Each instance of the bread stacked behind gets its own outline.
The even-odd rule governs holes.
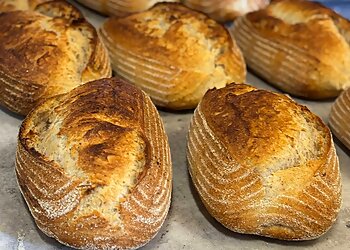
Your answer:
[[[0,12],[12,11],[19,10],[31,10],[35,9],[36,6],[42,3],[51,1],[53,0],[0,0]]]
[[[258,75],[270,83],[288,93],[306,98],[317,99],[336,97],[341,91],[350,86],[350,49],[349,45],[350,37],[350,25],[349,21],[327,8],[317,3],[300,0],[275,0],[266,9],[251,13],[237,19],[232,29],[235,38],[243,53],[249,67]]]
[[[83,17],[80,12],[71,5],[63,1],[53,1],[36,6],[36,11],[19,11],[3,13],[0,16],[1,25],[0,30],[0,104],[15,112],[25,115],[41,100],[68,91],[81,84],[92,80],[111,76],[111,70],[110,63],[106,49],[100,40],[96,31]]]
[[[304,106],[299,105],[284,95],[256,89],[247,85],[232,84],[222,89],[208,91],[197,108],[191,123],[188,138],[188,158],[190,174],[201,199],[211,215],[226,227],[236,232],[260,235],[285,240],[309,240],[319,237],[327,231],[335,221],[341,205],[341,186],[338,160],[330,132],[324,123]]]
[[[342,94],[338,97],[333,105],[331,110],[329,119],[329,123],[332,129],[332,131],[339,140],[349,149],[350,149],[350,88],[342,92]]]
[[[235,19],[236,17],[241,16],[249,12],[255,11],[264,8],[269,4],[270,0],[184,0],[185,5],[196,10],[201,11],[207,14],[212,18],[218,21],[222,22],[231,21]]]
[[[54,97],[37,106],[26,118],[21,127],[18,141],[16,171],[19,186],[38,227],[47,235],[55,238],[62,243],[80,249],[134,249],[145,244],[154,237],[165,220],[170,204],[172,176],[170,153],[166,135],[158,113],[148,96],[136,87],[116,79],[110,78],[87,83],[65,94]]]
[[[178,4],[163,3],[157,5],[148,11],[123,18],[110,18],[103,25],[100,31],[102,38],[108,49],[114,71],[120,76],[140,87],[149,94],[156,105],[172,109],[185,109],[194,108],[207,90],[213,87],[223,87],[228,83],[234,81],[241,82],[245,80],[246,73],[245,64],[240,51],[224,27],[200,13]]]
[[[181,0],[76,0],[86,6],[99,12],[107,15],[116,16],[126,16],[135,13],[145,11],[153,6],[157,3],[162,2],[178,2]]]

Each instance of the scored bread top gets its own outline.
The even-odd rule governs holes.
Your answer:
[[[350,32],[350,22],[333,11],[319,4],[302,0],[280,0],[274,2],[265,9],[253,13],[249,13],[246,17],[256,29],[265,32],[264,36],[272,36],[280,39],[284,38],[288,38],[290,42],[296,46],[307,50],[308,54],[318,59],[331,65],[343,67],[350,61],[349,48],[350,35],[347,34]],[[315,38],[317,42],[311,43]]]
[[[101,36],[105,42],[111,57],[113,68],[117,73],[142,88],[150,95],[157,105],[178,109],[195,107],[207,89],[215,86],[222,87],[233,80],[240,82],[244,81],[246,72],[243,58],[234,41],[224,27],[202,14],[175,3],[162,3],[145,12],[129,16],[125,18],[109,18],[101,28]]]
[[[276,93],[256,89],[250,86],[244,85],[237,85],[231,84],[224,89],[212,90],[208,91],[201,104],[201,109],[211,129],[225,145],[240,164],[247,165],[253,165],[257,167],[262,171],[271,171],[271,166],[278,168],[285,168],[294,167],[298,165],[310,164],[310,168],[305,169],[303,174],[308,174],[312,175],[319,165],[311,161],[317,159],[323,161],[322,155],[329,150],[331,139],[330,134],[328,129],[319,118],[312,114],[306,107],[299,105],[286,96]]]
[[[0,12],[12,11],[17,10],[27,10],[31,9],[32,10],[38,5],[42,3],[51,1],[53,0],[0,0]]]
[[[206,208],[223,225],[236,232],[261,235],[286,240],[303,240],[314,239],[325,233],[335,221],[341,205],[341,187],[338,161],[330,131],[320,118],[309,111],[306,107],[299,105],[285,95],[257,89],[248,85],[230,84],[224,88],[211,90],[206,93],[196,110],[189,129],[188,152],[189,168],[192,179]]]
[[[0,18],[1,25],[0,30],[0,87],[3,91],[0,95],[0,101],[11,110],[25,115],[35,104],[38,100],[69,91],[71,89],[85,82],[103,77],[111,76],[111,69],[107,53],[97,34],[96,30],[85,20],[80,12],[71,5],[63,1],[54,1],[38,5],[34,11],[20,11],[1,13]]]
[[[145,244],[157,233],[165,218],[170,204],[171,184],[171,169],[170,154],[166,136],[159,115],[148,97],[141,91],[133,86],[113,78],[99,80],[85,84],[64,95],[51,98],[34,109],[26,118],[20,129],[16,169],[19,185],[39,228],[47,234],[65,244],[79,248],[107,249],[116,248],[134,248]]]
[[[232,29],[235,37],[244,54],[248,64],[254,71],[275,85],[289,93],[299,96],[316,99],[332,97],[336,96],[350,84],[350,51],[349,47],[350,37],[350,22],[333,11],[317,3],[301,0],[278,0],[273,2],[265,9],[250,13],[239,19]]]

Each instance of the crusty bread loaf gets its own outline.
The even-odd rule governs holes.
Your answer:
[[[0,0],[0,12],[12,11],[19,10],[33,10],[38,5],[45,2],[49,2],[51,0]]]
[[[314,99],[328,98],[338,96],[341,91],[350,86],[350,49],[349,45],[350,39],[350,25],[349,21],[327,8],[317,3],[299,0],[276,0],[264,10],[257,11],[237,19],[232,29],[234,36],[244,55],[248,66],[257,74],[275,86],[293,95]]]
[[[348,88],[348,89],[342,92],[342,93],[336,100],[332,106],[331,113],[330,111],[329,123],[332,129],[333,134],[349,149],[350,149],[350,88]]]
[[[157,3],[162,2],[178,2],[181,0],[76,0],[86,6],[99,12],[107,15],[116,16],[126,16],[135,13],[145,11],[153,6]]]
[[[207,90],[213,87],[223,87],[228,83],[234,81],[241,82],[245,80],[246,73],[245,64],[240,51],[223,26],[208,18],[203,14],[189,9],[179,4],[169,3],[163,3],[157,5],[150,10],[139,14],[135,14],[125,18],[111,18],[104,23],[100,31],[103,40],[109,52],[113,68],[119,76],[140,87],[151,96],[155,104],[171,109],[185,109],[194,108]]]
[[[81,84],[92,80],[111,76],[111,68],[108,54],[95,29],[85,20],[80,12],[71,5],[63,1],[54,1],[38,5],[34,11],[22,11],[8,12],[0,14],[0,104],[15,112],[25,115],[41,100],[68,91]]]
[[[260,235],[285,240],[307,240],[317,238],[326,232],[335,221],[341,205],[341,186],[338,160],[330,132],[320,118],[310,112],[307,108],[296,103],[286,96],[263,90],[258,90],[247,85],[232,84],[222,89],[208,91],[197,108],[191,123],[188,138],[188,159],[190,173],[194,184],[210,214],[226,227],[236,232]]]
[[[38,227],[47,235],[55,238],[62,243],[80,249],[132,249],[142,246],[155,236],[165,219],[170,205],[172,176],[170,153],[166,135],[158,113],[148,96],[136,87],[116,79],[110,78],[87,83],[65,94],[51,98],[36,107],[25,119],[20,129],[16,160],[16,174],[21,191]]]
[[[241,16],[247,13],[258,10],[264,8],[269,4],[270,0],[184,0],[184,4],[189,7],[203,12],[207,14],[212,18],[218,21],[223,22],[230,21],[234,20],[237,16]]]

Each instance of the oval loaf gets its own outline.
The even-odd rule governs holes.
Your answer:
[[[333,133],[349,150],[350,148],[350,88],[346,89],[348,90],[343,91],[341,95],[337,98],[333,105],[331,109],[329,120],[329,123]]]
[[[265,7],[269,4],[270,0],[183,0],[184,4],[189,7],[207,14],[212,18],[218,21],[223,22],[230,21],[234,20],[237,16],[241,16],[249,12],[255,11],[261,9]]]
[[[296,103],[288,97],[281,94],[256,89],[247,85],[232,84],[222,89],[208,91],[195,111],[190,127],[188,138],[188,154],[189,170],[195,187],[209,213],[227,228],[240,233],[253,234],[285,240],[309,240],[319,237],[327,231],[335,221],[341,205],[341,188],[339,166],[330,131],[322,121],[305,107]]]
[[[15,112],[25,115],[41,100],[58,94],[64,93],[83,83],[104,77],[111,77],[111,67],[107,52],[99,38],[95,28],[86,21],[78,10],[64,1],[52,1],[36,6],[35,11],[22,11],[8,12],[0,14],[0,104]]]
[[[145,244],[155,236],[165,220],[170,205],[172,174],[169,146],[162,122],[156,109],[148,96],[138,89],[117,79],[112,78],[93,81],[76,88],[68,93],[48,99],[31,111],[22,124],[19,135],[16,159],[16,175],[23,196],[38,227],[47,235],[56,239],[66,245],[81,249],[135,249]]]
[[[76,0],[86,6],[99,12],[107,15],[116,16],[126,16],[135,13],[144,11],[150,8],[159,2],[178,2],[181,0]]]
[[[245,64],[240,51],[224,27],[200,13],[187,8],[179,4],[169,3],[162,3],[145,12],[129,16],[125,18],[110,18],[103,25],[100,31],[101,36],[109,52],[113,69],[117,74],[143,89],[146,93],[150,95],[155,104],[159,106],[177,110],[194,108],[207,90],[213,87],[223,87],[232,81],[241,82],[245,81],[246,71]]]
[[[350,39],[350,22],[333,11],[317,3],[301,0],[274,0],[266,9],[250,13],[237,19],[231,30],[246,59],[248,66],[258,75],[273,85],[290,94],[311,99],[320,99],[334,97],[340,94],[340,92],[350,86],[350,49],[349,45]]]

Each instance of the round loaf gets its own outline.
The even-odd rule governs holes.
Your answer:
[[[237,19],[232,28],[232,32],[243,53],[249,67],[258,75],[273,85],[290,94],[311,99],[321,99],[335,97],[343,90],[350,86],[350,49],[349,45],[350,37],[350,22],[332,10],[314,2],[302,0],[274,0],[266,9],[250,13]]]
[[[99,38],[95,28],[86,21],[78,10],[64,1],[53,1],[37,5],[34,11],[22,11],[8,12],[0,14],[0,104],[17,113],[25,115],[41,100],[58,94],[64,93],[88,81],[111,76],[111,68],[107,51]]]
[[[296,103],[288,97],[281,94],[256,89],[247,85],[231,84],[224,88],[207,92],[195,111],[190,127],[188,138],[188,155],[189,169],[194,184],[205,206],[211,215],[226,227],[235,232],[258,235],[285,240],[308,240],[318,238],[327,231],[335,221],[341,205],[341,186],[338,160],[329,129],[320,119],[305,107]]]
[[[169,145],[160,117],[150,98],[137,88],[120,80],[111,78],[89,82],[67,93],[49,99],[39,105],[28,114],[20,129],[16,159],[16,174],[20,189],[38,227],[47,235],[56,239],[62,243],[80,249],[135,249],[145,244],[155,236],[165,220],[170,205],[172,174]]]
[[[145,12],[122,18],[110,18],[103,25],[100,31],[102,39],[105,43],[110,55],[113,70],[120,76],[143,89],[152,99],[156,105],[170,109],[178,110],[194,108],[208,89],[215,87],[223,87],[231,81],[241,82],[245,81],[246,71],[245,64],[240,51],[224,27],[200,13],[187,8],[179,4],[169,3],[162,3]]]
[[[201,11],[207,14],[212,18],[218,21],[223,22],[230,21],[234,20],[237,16],[241,16],[247,13],[258,10],[264,8],[269,4],[270,0],[183,0],[185,5],[196,10]]]
[[[331,127],[333,133],[349,150],[350,148],[350,88],[348,88],[348,89],[342,92],[342,93],[336,100],[332,106],[329,119],[329,123]]]
[[[0,12],[12,11],[19,10],[33,10],[38,5],[45,2],[49,2],[51,0],[0,0]]]
[[[181,0],[76,0],[86,6],[97,11],[106,15],[117,16],[126,16],[135,13],[145,11],[153,6],[157,3],[162,2],[178,2]]]

